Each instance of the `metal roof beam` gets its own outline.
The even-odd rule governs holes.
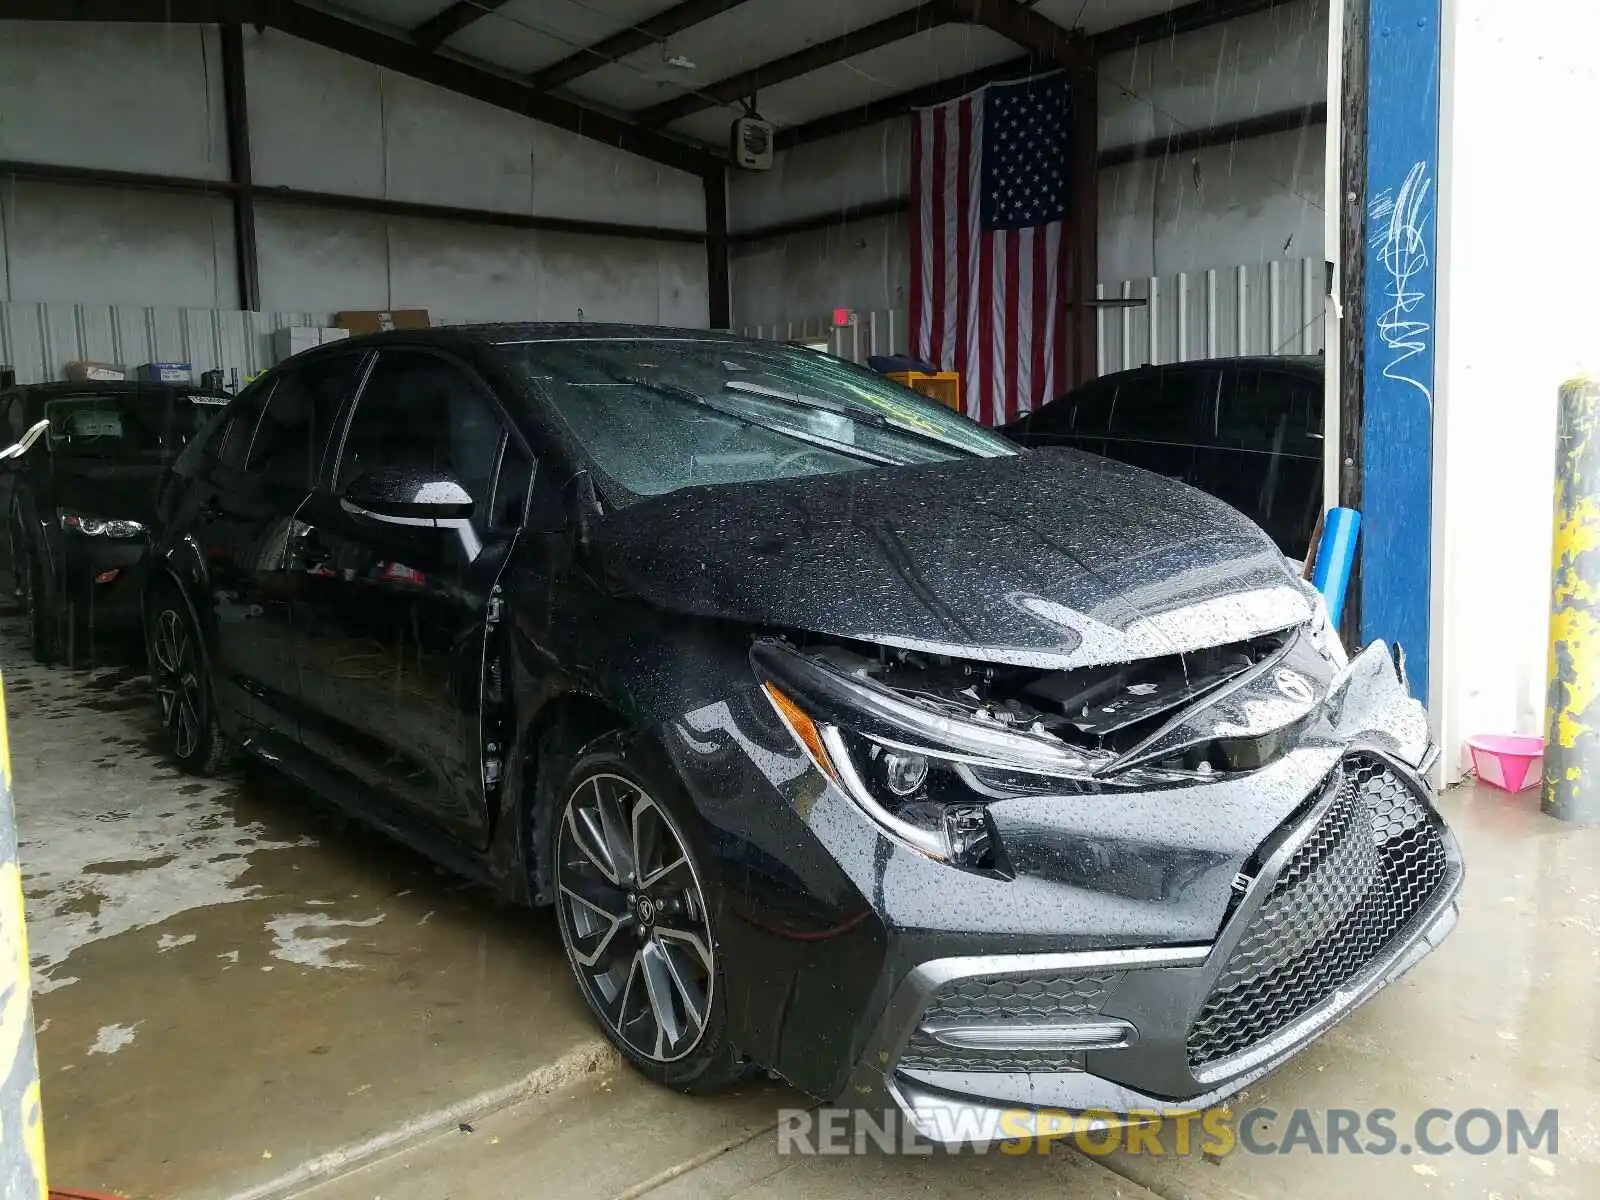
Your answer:
[[[389,33],[292,0],[0,0],[0,19],[15,19],[208,23],[233,21],[273,28],[331,50],[556,127],[682,171],[702,175],[723,161],[699,144],[679,140],[562,97],[538,93],[520,81],[500,76],[458,59],[423,49],[404,32]]]
[[[639,22],[531,74],[526,81],[535,91],[546,91],[562,86],[631,54],[659,43],[674,35],[748,2],[748,0],[684,0],[671,8]]]
[[[641,125],[658,128],[681,118],[722,105],[732,105],[764,89],[800,77],[868,51],[905,40],[925,30],[954,21],[956,17],[943,1],[922,3],[905,12],[820,43],[640,111],[634,114]]]
[[[436,50],[447,40],[505,4],[508,0],[457,0],[442,11],[413,28],[411,32],[412,40],[420,47],[427,50]]]

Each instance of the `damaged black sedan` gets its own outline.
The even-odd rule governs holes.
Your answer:
[[[158,715],[174,759],[208,772],[239,751],[267,759],[440,860],[522,902],[554,906],[571,971],[597,1022],[636,1068],[668,1086],[705,1091],[762,1067],[822,1098],[895,1105],[927,1136],[947,1140],[956,1110],[1196,1108],[1235,1091],[1303,1046],[1435,947],[1453,923],[1462,865],[1423,780],[1431,754],[1426,717],[1382,644],[1347,659],[1317,600],[1261,531],[1223,503],[1176,482],[1073,450],[1027,451],[875,375],[806,350],[702,333],[609,327],[495,326],[378,335],[300,355],[249,388],[178,466],[144,605]]]

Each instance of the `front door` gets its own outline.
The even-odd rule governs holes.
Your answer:
[[[217,455],[201,467],[186,501],[196,508],[189,526],[194,529],[207,567],[210,617],[215,629],[213,675],[218,687],[217,700],[249,728],[296,738],[299,684],[291,624],[291,580],[286,571],[286,554],[295,514],[307,496],[342,403],[354,383],[365,356],[355,351],[316,360],[274,378],[240,399]]]
[[[339,459],[298,514],[289,559],[296,577],[295,624],[301,674],[302,736],[305,746],[374,791],[472,845],[486,844],[485,746],[480,726],[487,628],[495,621],[492,593],[523,517],[532,461],[480,379],[465,365],[431,351],[398,347],[382,350],[358,399]],[[338,498],[351,481],[378,468],[409,468],[450,474],[478,501],[471,524],[447,529],[390,523],[352,510]]]

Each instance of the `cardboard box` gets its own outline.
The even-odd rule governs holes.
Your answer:
[[[191,363],[153,362],[140,365],[135,371],[135,378],[142,382],[193,383],[193,369]]]
[[[333,327],[284,327],[273,332],[272,339],[274,362],[280,362],[294,355],[321,345],[348,339],[352,335],[348,329]]]
[[[83,360],[74,360],[65,365],[65,374],[68,381],[75,382],[108,381],[121,381],[127,378],[123,368],[117,365]]]
[[[335,317],[335,324],[350,331],[352,335],[358,336],[397,329],[426,329],[430,324],[428,311],[423,309],[385,311],[369,310],[351,310],[338,312]]]

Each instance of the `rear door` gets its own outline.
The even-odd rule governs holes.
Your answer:
[[[407,812],[475,846],[487,844],[486,750],[481,723],[486,631],[494,618],[493,592],[524,516],[534,462],[489,389],[468,364],[431,349],[398,346],[382,349],[358,399],[336,463],[299,514],[291,554],[291,569],[297,576],[294,622],[300,649],[305,746]],[[348,510],[338,499],[350,481],[379,468],[411,468],[448,473],[478,502],[470,529],[441,529],[392,524]]]
[[[195,534],[207,565],[220,703],[232,708],[246,725],[295,740],[298,735],[299,681],[291,623],[291,583],[286,570],[289,537],[297,510],[309,494],[342,406],[365,361],[365,354],[354,350],[314,359],[262,382],[244,394],[232,413],[217,455],[200,468],[185,497],[194,512],[178,516]]]

